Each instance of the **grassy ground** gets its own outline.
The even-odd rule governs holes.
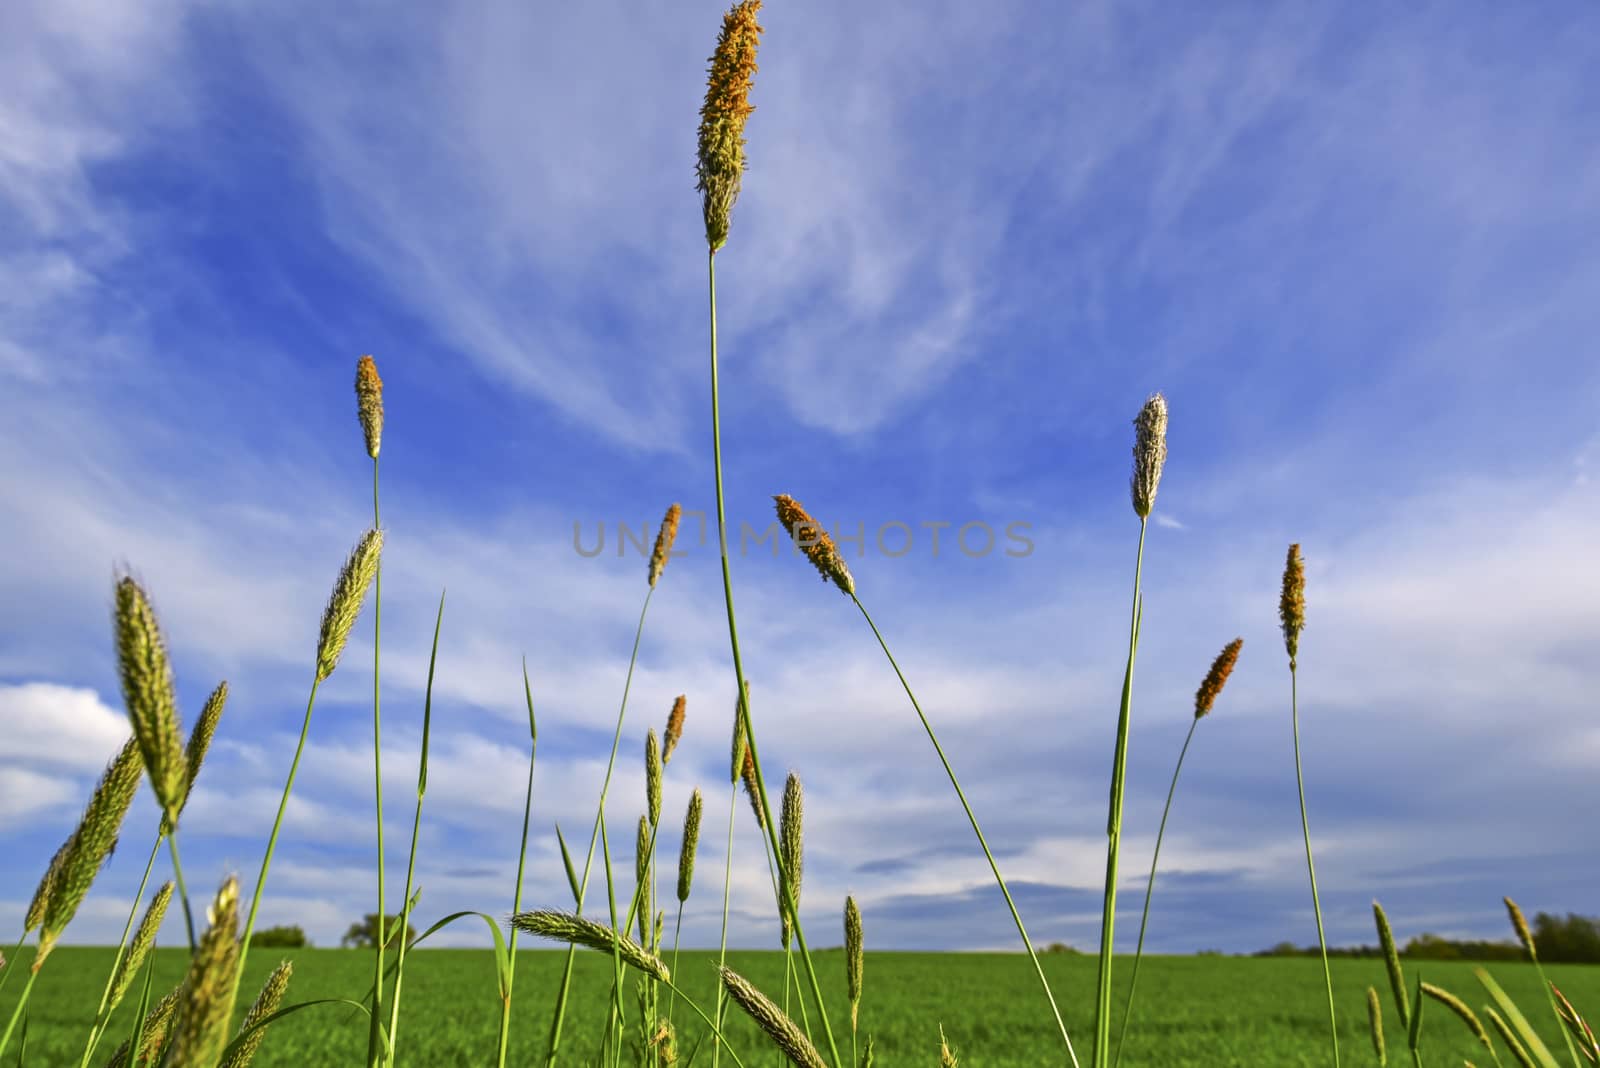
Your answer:
[[[1324,1065],[1329,1061],[1320,963],[1313,959],[1180,958],[1149,958],[1141,976],[1140,1004],[1123,1065]],[[937,1064],[939,1023],[964,1067],[1062,1065],[1065,1058],[1025,955],[878,953],[867,955],[861,1027],[875,1034],[877,1065]],[[484,951],[419,949],[408,963],[400,1047],[403,1062],[434,1067],[493,1064],[498,1012],[491,956]],[[110,949],[65,947],[41,975],[30,1009],[29,1065],[76,1065],[87,1027],[84,1007],[95,1004],[111,962]],[[255,1063],[263,1067],[358,1063],[365,1047],[365,1029],[354,1009],[319,1007],[275,1024]],[[352,995],[371,979],[371,957],[363,951],[262,949],[252,953],[243,987],[251,995],[278,960],[290,956],[296,967],[287,1002]],[[1391,1063],[1408,1063],[1380,960],[1334,960],[1333,965],[1345,1065],[1374,1065],[1366,1022],[1364,988],[1374,984],[1385,996]],[[542,1063],[563,953],[531,950],[520,954],[515,1019],[508,1064]],[[564,1039],[568,1065],[584,1065],[596,1058],[611,965],[607,958],[581,953]],[[1082,1060],[1090,1037],[1096,960],[1093,956],[1046,957],[1044,961]],[[1426,1064],[1457,1065],[1465,1058],[1489,1063],[1458,1020],[1432,1001],[1425,1016],[1423,1047]],[[1495,964],[1491,973],[1519,1003],[1555,1050],[1561,1042],[1542,1003],[1531,965]],[[1478,1006],[1486,1001],[1467,964],[1407,961],[1408,982],[1418,973]],[[1600,1016],[1600,966],[1550,966],[1550,976],[1581,1009]],[[730,963],[764,990],[781,999],[781,956],[774,953],[732,953]],[[679,970],[683,987],[708,1007],[712,1004],[714,953],[684,952]],[[729,1029],[746,1064],[774,1065],[777,1056],[744,1014],[734,1011]],[[848,1028],[840,950],[819,953],[819,972],[837,991],[834,1020]],[[181,949],[158,950],[154,995],[159,996],[180,980],[187,954]],[[676,1014],[684,1060],[701,1033],[680,1005]],[[133,1022],[125,1007],[95,1062],[102,1065]],[[16,987],[0,995],[0,1012],[8,1012]],[[1119,958],[1118,1004],[1129,969]],[[634,1009],[631,978],[625,1008]]]

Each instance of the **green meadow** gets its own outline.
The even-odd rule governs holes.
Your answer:
[[[1140,979],[1142,1009],[1121,1061],[1126,1066],[1327,1065],[1321,965],[1315,958],[1147,957]],[[1036,1011],[1037,983],[1024,954],[867,953],[861,1031],[873,1035],[877,1064],[938,1064],[938,1027],[962,1065],[1019,1068],[1061,1064],[1060,1040],[1051,1021]],[[412,1063],[438,1067],[492,1062],[499,1019],[492,954],[479,950],[419,949],[407,964],[408,1001],[401,1037]],[[64,946],[58,966],[44,971],[30,1006],[29,1064],[55,1065],[77,1060],[113,950]],[[292,1015],[275,1024],[253,1063],[261,1067],[357,1063],[366,1049],[364,1021],[354,1009],[329,1008]],[[371,953],[352,949],[262,950],[252,956],[243,985],[253,990],[280,959],[293,959],[295,996],[301,1000],[341,996],[370,981]],[[558,950],[519,951],[517,999],[508,1063],[543,1063],[551,1013],[566,954]],[[611,963],[594,953],[578,956],[563,1050],[579,1065],[599,1059]],[[1387,983],[1381,959],[1332,961],[1346,1064],[1376,1064],[1369,1038],[1364,988]],[[1072,1033],[1090,1033],[1096,970],[1095,956],[1046,956],[1043,961]],[[1492,1063],[1458,1018],[1431,1003],[1422,1026],[1427,1064]],[[1468,962],[1405,961],[1405,969],[1478,1005],[1484,1000]],[[1577,1004],[1600,1004],[1600,966],[1547,965],[1548,976]],[[705,1005],[714,1002],[716,953],[684,950],[679,964],[685,990]],[[782,990],[782,953],[730,951],[728,964],[765,990]],[[1535,1006],[1540,998],[1538,979],[1531,965],[1499,963],[1492,973],[1513,1000]],[[730,1016],[729,1036],[752,1064],[773,1065],[777,1056],[747,1017]],[[814,951],[839,1018],[847,1017],[840,950]],[[188,953],[176,948],[157,950],[154,986],[166,990],[181,980]],[[685,1062],[705,1032],[679,1005],[676,1015]],[[1405,1041],[1388,1005],[1387,1033],[1392,1064],[1405,1061]],[[1533,1022],[1553,1050],[1563,1044],[1547,1015]],[[121,1037],[133,1024],[126,1005],[114,1017],[110,1034]],[[15,992],[0,993],[0,1012],[8,1012]],[[710,1064],[708,1046],[695,1063]]]

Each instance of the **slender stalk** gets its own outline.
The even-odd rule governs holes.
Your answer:
[[[1109,805],[1107,866],[1103,905],[1096,1008],[1096,1031],[1093,1062],[1096,1068],[1105,1068],[1109,1061],[1111,982],[1117,878],[1128,738],[1131,713],[1131,694],[1140,625],[1142,558],[1148,520],[1142,516],[1136,564],[1129,649],[1122,692]]]
[[[736,697],[744,698],[745,690],[731,582],[728,548],[720,441],[720,412],[717,361],[715,250],[708,252],[709,311],[710,315],[710,364],[714,468],[720,560],[731,648],[736,677]],[[840,1059],[814,967],[794,903],[780,881],[778,908],[789,912],[828,1042],[833,1061],[837,1064]],[[765,786],[749,701],[743,700],[746,737],[769,843],[774,855],[780,854],[777,838],[777,822],[773,817]],[[782,870],[781,855],[777,865]]]
[[[620,1060],[621,1040],[625,1021],[621,1003],[622,968],[619,943],[613,942],[614,980],[611,1014],[615,1022],[613,1060],[614,1067]],[[599,826],[609,907],[609,913],[612,930],[619,938],[624,930],[618,926],[613,874],[602,804]]]
[[[37,977],[38,971],[30,968],[29,977],[23,989],[4,1033],[0,1037],[0,1055],[4,1052],[28,1002],[32,989]]]
[[[1070,1058],[1075,1068],[1078,1062],[1068,1033],[1040,962],[992,853],[986,842],[975,816],[957,780],[954,772],[928,720],[880,631],[860,600],[852,594],[852,598],[869,626],[907,694],[954,788],[1011,912],[1012,917],[1034,966],[1049,1003]]]
[[[86,1047],[80,1062],[80,1068],[86,1068],[94,1054],[108,1021],[108,1007],[113,983],[127,947],[127,942],[144,896],[149,876],[165,835],[158,833],[146,865],[139,888],[135,896],[107,978]]]
[[[377,888],[379,927],[375,967],[373,1008],[370,1014],[367,1061],[370,1066],[376,1066],[383,1060],[382,1013],[386,932],[385,874],[381,761],[380,668],[381,629],[381,559],[374,574],[373,605],[374,629],[373,666],[373,717],[375,802],[377,837]],[[379,508],[379,461],[375,455],[372,459],[374,529],[381,528]],[[401,937],[403,943],[405,934],[402,928]]]
[[[581,915],[601,820],[620,743],[628,697],[644,625],[654,588],[650,587],[645,596],[636,629],[612,746],[582,876],[580,880],[576,911]],[[552,1068],[556,1061],[568,998],[576,951],[576,946],[569,946],[561,984],[559,988],[552,1023],[546,1068]]]
[[[191,956],[195,953],[197,945],[191,911],[182,871],[177,841],[177,831],[175,827],[166,837],[172,862],[174,877],[179,895],[182,901]]]
[[[525,695],[529,716],[531,744],[523,826],[519,850],[519,858],[514,891],[513,915],[521,911],[521,899],[524,877],[527,840],[530,820],[537,738],[531,692],[524,659],[523,668]],[[516,959],[515,954],[519,929],[512,924],[509,942],[505,996],[503,1000],[499,1039],[498,1062],[499,1068],[505,1067],[510,1027],[510,1012]]]
[[[400,923],[401,939],[397,952],[394,985],[391,1001],[391,1017],[386,1046],[385,1060],[392,1065],[395,1055],[404,967],[408,946],[409,918],[412,906],[412,890],[423,801],[426,789],[431,727],[431,695],[445,595],[443,590],[436,617],[425,699],[423,730],[420,750],[417,795]],[[514,942],[516,932],[514,927],[512,937]]]
[[[1309,878],[1311,887],[1327,993],[1333,1061],[1336,1068],[1340,1063],[1333,993],[1314,867],[1307,815],[1301,765],[1297,707],[1297,675],[1295,666],[1291,660],[1291,701],[1297,783]]]
[[[678,909],[674,935],[673,952],[672,974],[677,975],[679,956],[679,940],[681,933],[681,924],[684,902],[680,901]],[[668,1023],[671,1024],[676,995],[675,990],[669,996],[669,1002]]]
[[[1138,941],[1129,990],[1125,1004],[1122,1024],[1119,1033],[1113,1065],[1119,1065],[1131,1016],[1142,954],[1142,949],[1161,844],[1176,785],[1183,761],[1200,719],[1192,719],[1180,753],[1164,807],[1155,845],[1142,914]]]
[[[15,972],[16,968],[14,963],[18,958],[21,948],[25,944],[28,932],[25,931],[15,945],[11,954],[5,959],[13,963],[4,968],[0,968],[0,992],[2,992],[11,974]],[[138,900],[134,906],[136,912],[138,905]],[[127,936],[126,930],[124,936],[124,942]]]
[[[730,803],[725,861],[722,926],[719,954],[719,970],[726,966],[726,948],[730,890],[731,860],[735,814],[737,807],[738,783],[736,779],[730,789]],[[719,982],[716,1005],[716,1035],[713,1048],[713,1068],[718,1068],[720,1061],[721,1041],[720,1032],[727,995],[723,987]]]
[[[308,734],[316,697],[321,681],[315,671],[299,738],[258,876],[240,943],[239,953],[229,1000],[231,1018],[232,1006],[236,1005],[239,983],[244,972],[255,920],[264,892],[267,877],[284,816]]]

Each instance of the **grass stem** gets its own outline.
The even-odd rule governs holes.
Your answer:
[[[377,908],[379,925],[374,978],[374,1000],[369,1022],[367,1061],[369,1066],[376,1066],[384,1060],[384,1044],[381,1040],[386,930],[385,874],[381,756],[380,672],[381,629],[381,559],[374,573],[373,602],[374,634],[373,665],[373,713],[375,806],[377,841]],[[372,456],[374,530],[381,527],[379,508],[379,459]],[[399,937],[404,941],[404,929]]]
[[[108,1007],[113,984],[125,952],[129,936],[143,900],[149,877],[165,833],[158,833],[149,857],[137,892],[135,896],[107,978],[86,1047],[80,1062],[80,1068],[87,1068],[102,1037],[108,1021]]]
[[[1335,1068],[1340,1064],[1334,999],[1313,859],[1305,799],[1299,741],[1297,699],[1297,673],[1295,664],[1291,659],[1291,704],[1297,784],[1309,879],[1311,887],[1328,1003],[1331,1047]]]
[[[531,691],[524,658],[523,669],[525,697],[529,718],[531,744],[523,826],[519,847],[519,858],[514,891],[513,916],[521,911],[521,896],[523,887],[528,833],[530,824],[534,771],[536,759],[537,735]],[[516,959],[515,954],[519,929],[512,925],[509,941],[505,996],[503,1000],[498,1049],[498,1067],[504,1068],[509,1038],[511,1002]]]
[[[166,836],[172,863],[177,890],[182,902],[191,956],[195,954],[197,946],[192,914],[183,876],[177,841],[177,831],[174,827]]]

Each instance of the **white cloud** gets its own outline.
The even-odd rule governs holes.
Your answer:
[[[0,761],[25,761],[98,772],[132,733],[125,716],[107,706],[94,690],[39,682],[0,686]]]

